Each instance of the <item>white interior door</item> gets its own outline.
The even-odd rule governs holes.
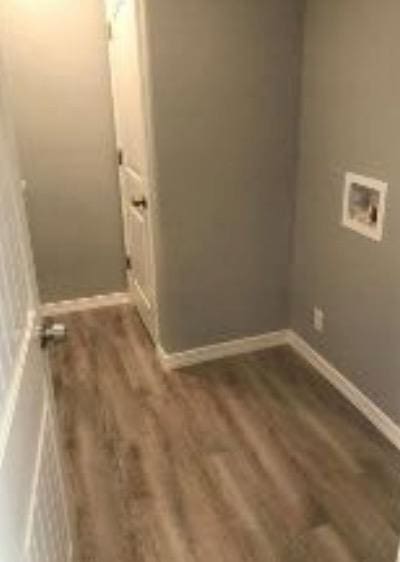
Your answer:
[[[47,360],[41,349],[38,333],[39,318],[37,297],[21,191],[21,183],[14,149],[12,129],[6,104],[4,86],[4,64],[0,47],[0,292],[0,562],[67,562],[72,555],[72,545],[68,521],[58,446]]]
[[[130,267],[128,271],[130,284],[139,312],[150,331],[154,336],[154,294],[153,285],[150,204],[149,160],[146,130],[146,109],[144,101],[144,88],[140,32],[140,3],[136,0],[109,0],[107,3],[108,17],[110,24],[110,55],[115,116],[118,146],[121,155],[120,166],[120,180],[124,221],[125,243]]]

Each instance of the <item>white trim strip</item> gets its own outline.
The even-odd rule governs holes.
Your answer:
[[[1,468],[6,450],[13,421],[21,386],[25,371],[27,359],[36,326],[37,315],[35,311],[30,311],[27,317],[27,321],[18,356],[13,377],[11,379],[12,383],[6,395],[5,407],[0,417],[0,468]]]
[[[32,485],[31,490],[31,494],[28,511],[27,523],[25,533],[24,548],[24,552],[27,553],[29,548],[31,539],[33,534],[33,530],[35,506],[37,498],[37,493],[41,467],[42,461],[42,453],[46,427],[46,423],[48,419],[48,402],[47,393],[45,393],[45,398],[43,403],[43,407],[40,424],[38,444],[36,452],[36,456],[34,464]]]
[[[163,368],[167,370],[178,369],[184,367],[239,354],[248,353],[263,349],[284,345],[289,345],[312,366],[367,418],[394,446],[400,450],[400,427],[344,375],[316,351],[293,330],[283,330],[257,336],[230,341],[176,353],[168,353],[159,345],[157,349],[157,354]]]
[[[61,301],[53,303],[46,303],[42,305],[41,313],[45,316],[53,316],[65,314],[73,312],[77,312],[127,304],[131,303],[132,299],[129,293],[124,292],[122,293],[114,293],[103,295],[97,295],[92,297]]]
[[[304,358],[309,363],[328,381],[370,421],[396,448],[400,449],[400,427],[391,419],[370,399],[359,389],[352,383],[329,362],[317,352],[304,340],[294,331],[288,330],[288,342],[296,352]]]
[[[160,361],[164,369],[168,370],[175,369],[209,361],[235,355],[253,352],[259,350],[284,345],[288,338],[286,330],[276,332],[272,332],[257,336],[234,340],[220,343],[176,353],[168,353],[159,345],[157,348],[157,353]]]

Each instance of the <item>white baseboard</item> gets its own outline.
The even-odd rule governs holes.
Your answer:
[[[286,330],[276,332],[272,332],[262,335],[229,341],[176,353],[166,353],[160,345],[157,348],[158,357],[164,369],[168,370],[175,369],[226,357],[253,352],[259,350],[283,345],[287,342],[288,336]]]
[[[303,339],[292,330],[284,330],[221,343],[176,353],[168,353],[159,345],[156,352],[164,369],[171,370],[222,358],[284,345],[289,345],[309,363],[349,401],[400,451],[400,427],[391,419],[343,374],[339,372],[336,368],[316,351]]]
[[[309,363],[347,399],[397,448],[400,449],[400,427],[383,412],[379,407],[332,365],[295,332],[288,330],[288,342],[296,352],[304,358]]]
[[[55,316],[69,313],[95,309],[126,304],[132,302],[130,294],[125,292],[123,293],[114,293],[103,295],[98,295],[92,297],[61,301],[53,303],[46,303],[42,305],[41,311],[44,316]]]

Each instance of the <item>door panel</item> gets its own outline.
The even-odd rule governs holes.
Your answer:
[[[110,54],[114,108],[118,147],[122,150],[123,158],[120,167],[120,181],[123,211],[126,252],[130,259],[131,269],[128,275],[131,289],[140,314],[150,332],[154,337],[154,303],[152,271],[151,267],[152,259],[150,209],[151,200],[149,191],[148,160],[143,93],[143,81],[141,63],[139,23],[139,3],[135,0],[109,0],[108,5],[108,15],[110,19],[112,31],[109,49]]]
[[[43,422],[40,435],[40,442],[38,464],[35,476],[33,501],[31,505],[25,542],[25,558],[27,562],[41,562],[48,557],[53,562],[63,562],[67,560],[72,560],[72,543],[69,531],[65,499],[60,481],[62,480],[62,473],[59,462],[57,436],[54,425],[54,421],[51,408],[47,405],[43,417]]]
[[[68,562],[72,556],[72,543],[68,523],[68,514],[64,493],[63,478],[58,453],[57,435],[52,408],[52,396],[48,384],[42,352],[35,338],[27,332],[28,346],[26,356],[23,360],[20,381],[16,380],[15,401],[10,399],[9,423],[3,426],[3,457],[0,461],[0,491],[2,506],[8,506],[6,513],[2,513],[0,519],[1,555],[10,561],[19,560],[23,554],[23,560],[48,560],[52,562]]]
[[[135,201],[140,201],[144,194],[143,179],[130,170],[126,170],[125,177],[127,220],[127,244],[128,252],[131,257],[131,267],[130,282],[132,291],[135,293],[136,301],[139,311],[146,324],[151,323],[151,303],[150,299],[151,291],[151,279],[149,267],[148,250],[148,216],[147,211],[134,205]]]
[[[132,252],[132,269],[137,272],[134,278],[135,287],[138,291],[142,291],[140,297],[146,300],[147,308],[151,307],[147,297],[148,289],[148,276],[146,254],[146,244],[145,219],[140,211],[133,208],[131,208],[129,224],[131,229],[130,237]]]
[[[16,360],[23,330],[26,324],[28,311],[33,307],[33,295],[26,277],[22,274],[26,268],[26,256],[22,250],[20,240],[25,227],[17,205],[15,189],[19,182],[17,175],[8,169],[7,159],[11,158],[11,153],[8,147],[4,129],[7,125],[4,119],[0,124],[0,164],[2,171],[2,182],[0,192],[0,231],[1,241],[0,264],[0,306],[2,312],[0,322],[2,337],[0,360],[0,372],[2,372],[2,394],[5,395],[11,382],[12,367]]]
[[[135,2],[126,0],[120,3],[113,16],[111,49],[112,69],[116,99],[118,119],[118,136],[124,151],[125,165],[140,174],[145,173],[145,145],[141,81],[137,32]]]
[[[40,318],[27,228],[10,116],[5,97],[5,76],[2,45],[0,45],[0,161],[0,561],[17,562],[34,559],[33,543],[41,539],[42,548],[40,560],[52,562],[67,562],[72,553],[62,475],[60,469],[51,468],[51,479],[48,473],[49,462],[55,466],[58,450],[52,410],[52,397],[47,359],[41,348],[38,333]],[[37,484],[47,480],[51,486],[44,487]],[[39,505],[45,506],[39,515]],[[55,545],[56,539],[60,545],[57,551]],[[40,539],[37,531],[40,525]]]
[[[1,520],[1,535],[3,540],[5,528],[9,537],[13,537],[16,545],[22,547],[25,537],[25,530],[27,526],[33,476],[33,469],[39,444],[40,428],[45,399],[44,377],[41,372],[41,360],[40,353],[31,336],[32,330],[28,329],[26,336],[27,344],[26,354],[22,359],[22,369],[16,376],[5,410],[3,410],[2,441],[0,464],[0,475],[2,503],[8,504],[7,522]]]

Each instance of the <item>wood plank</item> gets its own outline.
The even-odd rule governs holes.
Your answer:
[[[53,372],[81,558],[80,562],[138,561],[189,562],[217,561],[296,562],[320,560],[326,562],[394,562],[400,529],[400,454],[327,383],[287,347],[212,362],[169,373],[163,372],[143,325],[131,306],[71,314],[64,317],[69,330],[69,342],[52,350]]]

